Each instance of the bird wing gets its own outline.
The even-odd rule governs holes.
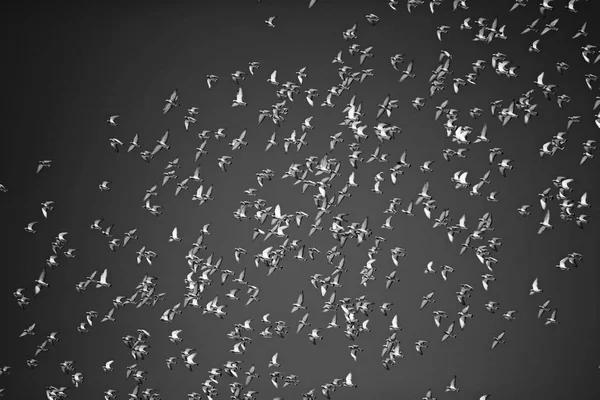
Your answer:
[[[345,379],[346,384],[351,385],[352,385],[352,373],[350,373],[352,372],[348,373]]]

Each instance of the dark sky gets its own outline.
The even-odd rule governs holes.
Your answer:
[[[0,147],[0,181],[9,191],[0,195],[3,247],[0,301],[4,315],[0,365],[12,366],[12,374],[0,376],[6,399],[31,399],[43,396],[45,386],[73,386],[59,368],[60,361],[75,360],[75,370],[84,374],[85,383],[67,391],[71,399],[97,399],[110,387],[125,399],[135,383],[125,379],[125,368],[135,362],[120,338],[141,328],[150,331],[150,354],[137,365],[149,375],[142,388],[153,387],[166,399],[185,399],[188,392],[199,392],[210,368],[222,366],[227,360],[243,360],[242,372],[255,363],[260,377],[249,385],[261,399],[297,399],[304,392],[352,372],[358,388],[339,388],[332,399],[420,399],[430,387],[439,399],[473,399],[490,392],[493,399],[559,399],[598,395],[598,271],[598,160],[591,159],[580,165],[583,141],[599,138],[592,108],[599,90],[589,91],[583,76],[599,69],[583,60],[579,48],[589,43],[600,46],[599,31],[592,21],[593,2],[577,1],[577,14],[566,11],[566,0],[553,1],[554,10],[541,17],[537,1],[509,13],[512,1],[468,1],[469,9],[453,11],[449,0],[430,13],[427,2],[409,14],[404,0],[394,12],[385,1],[320,0],[309,10],[307,1],[227,0],[210,2],[80,2],[78,6],[26,7],[5,14],[5,78],[3,143]],[[307,339],[308,328],[296,336],[295,327],[303,312],[289,313],[300,290],[304,290],[312,327],[325,327],[333,314],[321,312],[322,298],[310,283],[310,275],[332,273],[324,253],[337,243],[328,231],[333,214],[348,213],[349,222],[360,222],[368,216],[373,235],[359,248],[351,238],[342,250],[349,271],[343,274],[337,298],[365,296],[376,305],[369,316],[371,332],[364,332],[355,342],[364,349],[356,363],[351,359],[342,330],[327,329],[315,347]],[[330,155],[343,164],[327,195],[340,191],[352,169],[347,159],[353,132],[338,125],[344,118],[342,111],[354,93],[362,108],[369,138],[360,144],[366,159],[379,144],[372,127],[382,121],[402,127],[402,133],[380,145],[390,163],[361,163],[355,173],[359,187],[323,220],[323,231],[307,236],[317,211],[312,200],[314,187],[301,196],[301,186],[280,177],[293,162],[325,154],[330,135],[343,130],[343,140]],[[203,294],[202,305],[218,294],[228,313],[223,321],[189,307],[169,325],[158,321],[164,310],[184,300],[187,251],[205,223],[212,224],[200,257],[223,257],[223,267],[237,273],[248,266],[247,280],[260,288],[260,301],[245,308],[245,289],[237,303],[223,296],[237,284],[214,282]],[[382,213],[393,196],[403,198],[402,208],[415,198],[426,180],[438,206],[433,216],[448,208],[454,224],[464,213],[471,231],[485,212],[492,213],[494,230],[485,236],[503,238],[489,291],[483,291],[480,275],[488,272],[471,251],[458,255],[465,233],[449,244],[443,227],[434,229],[418,206],[412,219],[400,212],[392,218],[393,232],[380,229],[387,216]],[[259,188],[258,197],[290,214],[301,209],[310,215],[300,227],[289,227],[288,235],[322,251],[315,261],[298,262],[291,251],[282,262],[284,268],[267,277],[265,268],[254,268],[253,256],[282,239],[251,240],[256,220],[236,221],[231,215],[242,200],[254,201],[242,192],[250,187]],[[559,218],[559,202],[550,202],[552,230],[536,235],[543,214],[536,196],[558,175],[575,179],[569,197],[576,203],[585,191],[592,208],[574,210],[590,216],[584,230]],[[213,200],[200,206],[190,200],[198,184],[174,198],[175,181],[160,186],[167,162],[179,157],[178,181],[193,173],[198,131],[224,128],[227,138],[217,141],[211,136],[199,163],[205,186],[214,185]],[[320,95],[312,109],[301,94],[287,103],[289,113],[279,129],[268,119],[257,126],[258,111],[278,102],[276,88],[265,81],[275,69],[280,82],[296,81],[296,71],[304,66],[308,75],[300,89],[318,88]],[[459,147],[445,135],[444,117],[434,122],[435,107],[449,97],[449,107],[460,110],[458,124],[473,126],[472,142],[485,122],[491,143],[470,144],[467,157],[443,161],[442,149]],[[478,58],[489,63],[474,85],[467,85],[454,95],[451,75],[444,90],[429,98],[428,79],[442,49],[451,53],[453,77],[464,77]],[[457,170],[467,170],[473,183],[489,169],[487,158],[490,147],[500,147],[515,166],[504,179],[495,166],[480,198],[455,189],[450,179]],[[116,296],[130,296],[146,272],[158,278],[156,291],[167,296],[153,308],[127,306],[115,312],[116,322],[99,323]],[[339,83],[337,65],[330,62],[341,49],[347,66],[374,69],[374,75],[334,98],[335,108],[319,107],[330,87]],[[534,87],[532,100],[540,114],[525,125],[522,113],[504,127],[490,112],[489,102],[502,99],[504,106]],[[33,284],[52,252],[50,243],[59,232],[68,232],[68,248],[78,249],[74,259],[59,258],[60,265],[46,274],[50,286],[33,299]],[[475,288],[467,301],[474,316],[454,340],[439,342],[444,329],[462,307],[454,296],[464,282]],[[143,149],[149,149],[168,129],[170,150],[161,150],[149,164],[142,161],[137,151],[115,153],[108,144],[114,136],[127,144],[137,132]],[[398,334],[405,357],[387,372],[381,365],[380,351],[394,313],[403,329]],[[508,37],[487,44],[471,41],[477,30],[459,30],[466,17],[497,19]],[[105,237],[88,227],[100,217],[117,238],[137,227],[139,239],[112,253]],[[228,353],[234,344],[225,334],[250,317],[255,328],[244,356]],[[282,373],[299,375],[300,385],[276,390],[269,381],[268,360],[279,351]],[[362,288],[359,274],[377,235],[386,236],[375,263],[377,279]],[[306,147],[283,154],[282,141],[308,117],[313,116]],[[565,129],[569,115],[582,117],[567,133],[565,149],[542,159],[538,148]],[[238,88],[228,76],[237,70],[247,71],[250,60],[261,63],[257,72],[241,83],[248,107],[230,107]],[[554,94],[548,102],[533,82],[541,72],[572,100],[561,109]],[[539,28],[558,17],[558,31],[541,36],[539,54],[527,50],[540,33],[520,34],[527,24],[540,16]],[[261,317],[286,321],[293,332],[284,338],[261,339]],[[74,285],[93,272],[107,268],[112,287],[77,292]],[[197,349],[199,366],[189,373],[180,361],[170,372],[163,361],[187,347]],[[415,78],[400,82],[388,59],[397,52],[414,61]],[[519,70],[516,80],[497,75],[489,64],[495,52],[503,52]],[[25,362],[50,332],[60,331],[58,344],[38,356],[39,367],[29,371]],[[400,281],[385,292],[385,277],[394,268],[388,252],[397,245],[408,250],[396,273]],[[145,189],[160,185],[152,204],[163,205],[164,213],[156,219],[141,207]],[[406,149],[411,165],[393,186],[387,171]],[[561,324],[547,326],[537,317],[537,307],[549,298]],[[561,272],[554,265],[571,251],[584,255],[579,268]],[[377,107],[389,93],[399,104],[390,117],[375,121]],[[429,261],[454,267],[447,281],[422,272]],[[136,265],[135,252],[143,245],[159,254],[153,266]],[[347,50],[351,42],[374,49],[362,67]],[[75,330],[90,309],[101,314],[87,334]],[[177,87],[181,105],[162,115],[164,100]],[[267,167],[275,171],[275,178],[260,189],[254,175]],[[184,131],[183,116],[192,105],[198,107],[197,123]],[[233,152],[227,144],[246,128],[248,145]],[[22,311],[11,294],[22,287],[32,303]],[[375,174],[385,171],[381,196],[370,192]],[[234,157],[227,173],[219,170],[216,159],[224,154]],[[438,329],[433,323],[432,310],[445,310],[449,316]],[[357,21],[357,41],[346,42],[341,35]],[[55,208],[46,220],[41,214],[40,202],[54,200]],[[220,377],[219,399],[229,395],[230,377]],[[183,343],[177,346],[167,340],[171,330],[182,329]],[[436,302],[419,311],[421,297],[434,290]],[[491,352],[491,338],[506,330],[506,342]],[[422,357],[414,350],[413,342],[422,339],[431,342]],[[377,309],[382,302],[394,302],[393,311],[385,318]],[[418,168],[425,160],[435,160],[433,173],[423,174]],[[424,109],[416,112],[410,101],[418,96],[427,98]],[[587,18],[588,37],[570,39]],[[537,276],[544,293],[529,296],[530,285]],[[36,321],[36,335],[18,339],[21,331]],[[235,246],[249,251],[238,265],[232,256]],[[265,153],[265,144],[274,131],[280,144]],[[52,159],[52,167],[35,174],[38,160]],[[221,77],[210,91],[204,81],[207,73]],[[443,392],[455,374],[460,393]],[[181,243],[167,242],[175,225],[183,239]],[[30,221],[39,221],[35,236],[22,230]],[[436,26],[451,26],[440,43],[436,37]],[[100,367],[113,358],[116,371],[105,374]],[[515,322],[501,318],[507,310],[519,310]],[[483,304],[498,301],[500,310],[489,314]],[[530,203],[531,216],[521,217],[516,209]],[[570,69],[559,76],[554,64],[568,62]],[[100,193],[98,184],[109,179],[112,190]],[[372,27],[364,17],[375,13],[381,20]],[[469,117],[471,107],[484,109],[479,119]],[[117,128],[106,123],[107,117],[120,114]],[[490,191],[497,191],[498,203],[485,201]],[[262,21],[276,15],[274,29]]]

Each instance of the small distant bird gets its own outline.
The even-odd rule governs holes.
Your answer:
[[[102,366],[103,371],[106,372],[110,372],[114,371],[114,368],[112,366],[112,365],[114,362],[114,360],[110,360],[106,362],[105,365]]]
[[[109,124],[110,125],[114,127],[118,126],[118,125],[116,121],[118,117],[119,119],[119,115],[113,115],[108,118],[107,121]]]
[[[169,242],[181,242],[182,239],[179,237],[178,236],[178,230],[176,226],[172,231],[172,232],[169,238]]]
[[[531,295],[544,292],[542,291],[544,290],[540,288],[538,282],[538,278],[536,277],[532,284],[532,286],[529,293]]]
[[[237,92],[236,97],[233,101],[232,103],[232,107],[235,107],[240,106],[244,107],[248,104],[247,103],[243,101],[243,89],[240,87]]]
[[[541,225],[539,229],[538,230],[538,234],[544,233],[543,232],[547,229],[553,229],[553,227],[550,223],[550,211],[549,208],[546,212],[544,219],[540,224]]]
[[[33,323],[33,324],[23,330],[19,337],[22,337],[30,335],[35,335],[35,331],[34,331],[36,324],[37,323]]]
[[[272,16],[265,20],[265,22],[268,26],[273,28],[275,27],[274,23],[273,23],[277,16]]]
[[[99,184],[99,190],[102,191],[108,191],[112,188],[109,187],[110,181],[104,181]]]
[[[129,142],[129,147],[127,151],[127,152],[131,152],[134,148],[140,148],[139,141],[139,135],[136,133],[134,136],[134,137],[130,143]]]
[[[180,105],[177,102],[178,96],[177,89],[174,89],[169,98],[165,100],[166,103],[163,109],[163,114],[167,114],[172,107],[176,107]]]
[[[206,75],[206,80],[208,88],[210,89],[212,88],[212,84],[217,82],[218,80],[218,76],[210,74],[212,75]]]
[[[37,224],[37,221],[33,222],[31,222],[24,228],[26,232],[31,233],[36,233],[37,231],[33,229],[34,225]]]
[[[442,34],[444,34],[448,32],[450,28],[450,26],[442,25],[438,27],[437,28],[436,34],[439,41],[443,40],[442,39]]]
[[[123,142],[116,138],[110,138],[109,141],[111,147],[118,153],[119,151],[119,146],[123,146]]]
[[[505,343],[504,339],[505,332],[503,331],[497,336],[493,338],[493,341],[491,347],[492,351],[495,347],[497,347],[498,344]]]
[[[370,13],[372,14],[367,14],[365,17],[370,24],[374,26],[378,21],[379,23],[379,18],[377,15]]]
[[[37,170],[36,173],[39,173],[42,169],[46,168],[50,168],[52,163],[52,160],[42,160],[38,162]]]
[[[458,392],[461,390],[456,387],[456,379],[457,379],[456,375],[455,375],[448,386],[446,387],[445,391],[448,392]]]
[[[49,212],[54,210],[54,201],[48,201],[41,203],[41,211],[44,217],[47,218],[48,218],[48,216]]]
[[[546,319],[545,324],[545,325],[554,324],[559,324],[559,321],[556,320],[557,309],[553,309],[551,313],[551,316]]]
[[[415,76],[416,75],[412,73],[413,69],[414,61],[411,61],[408,65],[404,72],[403,70],[400,80],[399,81],[399,82],[403,82],[405,79],[410,78],[414,78]]]
[[[575,39],[581,36],[586,37],[587,35],[587,30],[586,32],[587,25],[587,21],[585,21],[582,26],[578,30],[572,38],[573,39]]]

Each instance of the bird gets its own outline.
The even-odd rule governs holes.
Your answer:
[[[313,345],[316,345],[317,341],[317,340],[321,340],[324,338],[321,336],[319,336],[319,334],[322,330],[318,328],[314,328],[316,329],[313,329],[309,335],[308,334],[310,340]]]
[[[107,120],[108,124],[114,127],[118,126],[118,123],[115,121],[121,116],[117,115],[111,115]]]
[[[50,168],[52,165],[52,160],[39,160],[37,168],[36,173],[38,173],[45,168]]]
[[[278,357],[278,353],[275,353],[271,358],[271,359],[269,362],[268,367],[270,368],[274,367],[278,368],[281,366],[277,361]]]
[[[498,346],[498,344],[506,343],[505,342],[504,337],[505,333],[503,330],[498,336],[494,337],[492,343],[491,348],[492,350]]]
[[[557,309],[553,309],[551,312],[551,315],[546,319],[545,324],[546,325],[554,324],[558,324],[561,323],[557,320],[556,319]]]
[[[544,292],[542,291],[544,290],[540,288],[538,282],[538,278],[536,277],[533,282],[529,294],[531,295]]]
[[[108,270],[106,269],[105,268],[101,275],[99,280],[95,281],[96,285],[96,288],[107,287],[105,288],[109,288],[113,285],[112,284],[107,282],[107,278]]]
[[[300,309],[306,309],[306,306],[303,305],[304,298],[304,294],[302,290],[293,306],[291,312],[292,313]]]
[[[401,76],[399,82],[402,82],[408,78],[414,78],[415,76],[416,75],[412,73],[413,69],[414,61],[410,61],[405,70],[403,71]]]
[[[457,338],[455,337],[457,336],[452,333],[453,332],[455,323],[453,321],[444,332],[444,334],[442,337],[441,341],[443,342],[449,338]]]
[[[211,89],[213,84],[217,82],[219,78],[218,76],[211,74],[207,75],[206,76],[206,80],[208,88]]]
[[[587,26],[587,22],[586,20],[573,36],[572,39],[576,39],[583,36],[584,37],[588,36],[587,35],[587,29],[586,31]]]
[[[428,303],[435,303],[435,299],[433,299],[435,292],[431,292],[425,296],[423,296],[420,309],[422,310]]]
[[[112,365],[114,362],[114,360],[109,360],[102,366],[102,370],[105,372],[110,372],[114,371],[114,367],[112,367]]]
[[[99,190],[103,192],[108,191],[111,189],[109,185],[111,184],[111,181],[105,181],[107,180],[103,181],[98,185],[99,189]]]
[[[299,333],[304,327],[312,325],[310,324],[312,323],[308,322],[309,313],[307,312],[299,321],[299,323],[297,327],[296,333]]]
[[[351,372],[347,374],[343,382],[343,385],[348,387],[357,388],[358,386],[357,384],[353,383],[352,378],[352,374]]]
[[[269,27],[274,28],[275,26],[273,22],[278,17],[276,16],[272,16],[265,20],[265,22]]]
[[[35,331],[34,330],[36,326],[36,323],[33,323],[28,327],[23,330],[19,337],[22,337],[20,338],[27,336],[35,335]]]
[[[153,156],[157,154],[160,150],[164,149],[169,150],[171,146],[167,145],[167,141],[169,137],[169,130],[167,130],[160,139],[155,142],[157,143],[151,154]]]
[[[42,269],[39,276],[34,282],[36,284],[34,288],[34,296],[36,296],[41,292],[42,288],[48,288],[49,284],[45,281],[46,270]]]
[[[461,390],[456,387],[456,376],[455,374],[448,386],[447,385],[445,391],[448,392],[458,392]]]
[[[166,103],[163,108],[163,114],[167,114],[170,110],[173,107],[177,107],[180,105],[177,103],[178,97],[178,93],[176,88],[171,94],[165,101]]]
[[[451,27],[446,25],[442,25],[437,27],[437,31],[436,32],[438,40],[441,41],[442,39],[442,35],[448,32],[450,28]]]
[[[232,107],[242,106],[243,107],[247,106],[247,103],[243,101],[243,89],[240,87],[239,87],[237,92],[236,97],[232,102]]]
[[[542,222],[540,222],[540,227],[538,230],[538,234],[544,233],[543,232],[547,229],[553,229],[553,225],[550,224],[550,210],[548,209]]]
[[[116,138],[111,138],[109,139],[110,145],[118,154],[119,150],[119,146],[123,146],[123,142]]]
[[[250,71],[251,75],[254,75],[255,71],[260,68],[260,63],[255,61],[252,61],[248,63],[249,73]]]

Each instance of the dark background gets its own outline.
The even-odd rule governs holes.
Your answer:
[[[134,383],[125,379],[125,366],[135,363],[120,338],[142,327],[152,333],[150,355],[137,364],[149,374],[145,387],[153,387],[167,399],[183,399],[188,392],[199,391],[208,370],[230,360],[243,359],[244,371],[254,363],[262,377],[249,386],[263,398],[299,398],[299,394],[352,371],[359,389],[340,388],[332,397],[347,399],[420,398],[431,387],[438,398],[475,398],[489,392],[496,399],[556,399],[598,394],[598,293],[597,159],[579,165],[584,140],[599,138],[591,110],[597,91],[588,91],[583,76],[599,70],[583,61],[578,47],[599,42],[591,2],[577,2],[578,14],[565,11],[566,1],[557,0],[540,25],[560,16],[559,31],[542,36],[539,54],[526,51],[538,34],[519,35],[527,23],[540,16],[536,2],[508,14],[511,1],[469,1],[470,9],[453,12],[448,0],[431,15],[426,4],[408,14],[403,0],[394,13],[385,2],[321,0],[309,11],[306,1],[223,1],[209,2],[87,2],[74,6],[42,6],[6,11],[3,25],[6,48],[3,141],[0,151],[1,182],[10,191],[0,194],[2,241],[1,309],[3,313],[0,365],[12,365],[12,375],[0,377],[8,399],[38,398],[47,385],[70,386],[70,377],[60,373],[59,362],[72,359],[86,381],[68,397],[94,399],[111,387],[124,399]],[[336,125],[345,117],[340,113],[354,92],[363,106],[369,139],[361,145],[365,158],[378,146],[371,128],[378,105],[388,93],[401,104],[386,121],[402,127],[402,134],[381,146],[394,162],[406,148],[411,166],[394,187],[387,176],[381,197],[370,192],[374,175],[392,164],[361,164],[356,174],[360,187],[332,213],[349,212],[351,222],[369,216],[373,237],[358,249],[351,240],[344,249],[350,271],[344,274],[337,298],[365,295],[378,306],[386,300],[395,303],[389,318],[376,311],[370,316],[372,332],[361,335],[357,342],[365,350],[354,364],[341,331],[328,329],[316,347],[307,340],[306,333],[268,340],[258,337],[264,312],[295,327],[301,313],[288,314],[300,290],[304,289],[313,327],[324,327],[332,316],[321,312],[321,296],[310,286],[309,275],[330,272],[323,254],[336,243],[327,230],[306,236],[315,214],[311,190],[300,197],[300,187],[279,178],[291,163],[324,154],[330,135],[343,129],[345,139],[332,154],[342,162],[342,176],[334,180],[332,191],[340,190],[350,172],[347,144],[352,141],[350,130]],[[297,262],[290,254],[283,262],[285,269],[266,278],[266,270],[252,267],[252,256],[280,239],[250,242],[254,221],[237,222],[232,215],[248,187],[258,187],[253,174],[268,167],[278,174],[257,196],[289,213],[302,209],[312,216],[299,228],[288,228],[289,235],[323,251],[317,261]],[[224,257],[224,267],[237,272],[248,265],[248,280],[261,288],[261,301],[244,308],[246,295],[237,303],[223,297],[232,284],[214,284],[205,291],[202,305],[218,294],[229,312],[224,321],[189,308],[169,326],[158,321],[163,311],[184,299],[183,280],[188,271],[184,256],[204,223],[211,223],[206,253]],[[400,213],[392,218],[392,233],[379,228],[387,216],[382,213],[391,197],[414,199],[427,179],[439,211],[448,207],[455,222],[465,212],[471,229],[486,210],[494,216],[495,235],[504,239],[491,289],[484,293],[479,276],[487,271],[471,252],[458,256],[463,234],[451,245],[442,228],[433,230],[418,206],[412,219]],[[301,89],[319,88],[318,105],[339,79],[332,59],[342,48],[344,61],[359,71],[358,57],[351,57],[341,33],[357,22],[360,47],[373,46],[374,59],[367,59],[362,68],[374,68],[375,75],[335,99],[336,108],[310,106],[298,95],[280,129],[267,120],[256,126],[258,111],[276,103],[275,88],[264,81],[275,68],[280,82],[295,81],[295,71],[304,66],[308,75]],[[189,200],[196,186],[174,198],[175,182],[168,182],[152,202],[164,206],[164,214],[156,219],[141,208],[144,191],[160,181],[167,161],[180,157],[179,177],[193,173],[197,131],[226,128],[227,138],[218,142],[211,138],[200,162],[205,185],[214,184],[214,200],[199,207]],[[466,76],[472,62],[502,52],[519,67],[517,80],[497,76],[489,66],[476,82],[454,95],[450,82],[419,113],[409,105],[414,96],[428,97],[428,78],[442,49],[452,53],[454,76]],[[575,178],[573,200],[588,191],[590,223],[583,230],[558,218],[558,204],[551,203],[554,230],[535,235],[543,215],[536,196],[558,175]],[[533,82],[541,71],[573,100],[562,109],[544,99],[539,88],[534,93],[540,115],[524,126],[521,117],[504,127],[489,113],[489,101],[503,99],[505,104],[535,86]],[[433,121],[434,107],[448,97],[451,107],[460,109],[459,122],[479,130],[486,121],[491,144],[472,144],[467,158],[444,163],[441,150],[458,147],[446,138],[442,119]],[[157,292],[167,292],[166,300],[155,307],[117,309],[115,323],[96,322],[88,334],[75,331],[89,309],[104,315],[117,295],[130,295],[145,273],[158,277]],[[472,183],[486,172],[488,147],[501,147],[515,165],[504,179],[492,168],[492,182],[478,199],[455,190],[449,177],[459,169],[468,170]],[[46,274],[50,286],[21,311],[10,293],[21,286],[31,298],[33,284],[51,251],[50,242],[61,231],[70,232],[67,247],[78,248],[76,259],[60,258],[61,265]],[[469,302],[474,317],[456,339],[440,344],[441,330],[433,325],[431,311],[443,308],[449,315],[444,328],[461,308],[454,295],[462,282],[476,288]],[[147,165],[136,152],[115,154],[107,142],[113,136],[127,143],[138,131],[143,149],[149,149],[170,128],[170,151],[162,151]],[[476,31],[460,31],[460,24],[465,17],[500,18],[509,40],[496,39],[489,45],[471,41]],[[398,334],[406,357],[388,372],[380,364],[380,352],[391,316],[397,313],[403,330]],[[117,237],[136,227],[140,238],[112,254],[105,238],[88,227],[96,218],[104,218]],[[242,357],[227,353],[233,344],[224,334],[249,317],[254,319],[253,342]],[[375,235],[387,236],[376,262],[378,280],[360,288],[358,275]],[[583,120],[569,131],[566,150],[541,160],[537,150],[556,133],[564,130],[569,115],[581,115]],[[283,138],[312,114],[314,128],[300,154],[282,152]],[[267,364],[273,352],[280,352],[281,372],[299,375],[300,386],[276,390],[269,382]],[[242,82],[247,108],[230,108],[237,89],[228,75],[239,69],[245,71],[250,60],[262,63],[258,73]],[[80,295],[73,286],[91,273],[108,267],[112,289],[89,289]],[[392,269],[388,248],[398,245],[409,251],[398,270],[401,282],[384,292],[385,275]],[[170,372],[163,361],[186,347],[197,348],[199,366],[190,374],[181,362]],[[415,60],[416,78],[400,83],[388,60],[395,52]],[[24,363],[50,331],[60,331],[58,345],[38,357],[41,366],[29,371]],[[550,297],[561,324],[548,326],[536,318],[537,306]],[[565,273],[553,267],[564,255],[574,251],[584,254],[582,267]],[[447,282],[422,272],[429,260],[455,267]],[[160,255],[152,267],[135,265],[135,253],[143,244]],[[177,87],[182,106],[162,116],[163,100]],[[185,133],[182,116],[191,105],[201,108],[197,123]],[[227,143],[246,128],[248,146],[232,153]],[[419,312],[420,297],[435,290],[437,303]],[[57,205],[46,221],[41,215],[39,203],[53,199]],[[232,154],[234,163],[226,173],[218,169],[216,158]],[[505,329],[507,343],[490,352],[492,338]],[[420,338],[431,342],[423,357],[415,353],[413,343]],[[589,37],[571,41],[571,37],[587,18]],[[173,329],[182,329],[183,344],[175,346],[166,339]],[[265,142],[276,129],[280,146],[264,153]],[[444,394],[444,388],[456,373],[460,394]],[[426,160],[436,160],[433,174],[423,175],[417,168]],[[249,250],[239,266],[232,257],[234,246]],[[533,278],[538,277],[544,294],[528,296]],[[515,211],[521,204],[532,204],[532,215],[524,219]],[[500,303],[500,311],[491,315],[482,306],[491,299]],[[37,323],[35,336],[16,338],[32,321]],[[37,160],[53,159],[53,166],[36,175]],[[173,226],[178,226],[183,243],[167,243]],[[440,44],[434,32],[441,24],[452,26]],[[481,119],[471,120],[467,109],[477,106],[485,110]],[[555,70],[556,61],[565,61],[572,67],[560,77]],[[220,81],[209,92],[204,75],[220,75]],[[500,314],[510,309],[518,309],[517,321],[507,322]],[[229,377],[222,377],[219,396],[229,396]],[[114,358],[116,371],[105,375],[100,366]],[[375,12],[382,20],[373,28],[363,16]],[[35,236],[23,232],[24,225],[39,220]],[[97,189],[101,180],[112,180],[111,191],[102,193]],[[112,114],[121,114],[116,129],[104,122]],[[498,204],[484,200],[489,190],[498,190]],[[262,21],[277,14],[273,29]]]

